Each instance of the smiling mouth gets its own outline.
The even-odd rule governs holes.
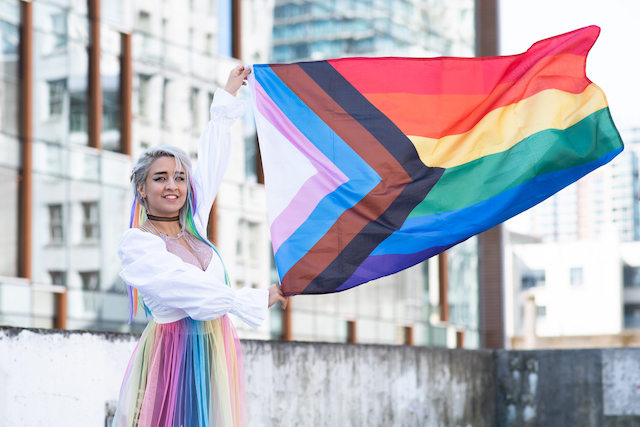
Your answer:
[[[172,195],[167,195],[169,196],[164,196],[165,199],[173,200],[177,200],[178,198],[178,196]]]

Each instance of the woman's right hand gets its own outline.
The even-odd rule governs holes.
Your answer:
[[[239,65],[231,70],[229,77],[224,89],[231,95],[235,96],[242,85],[246,85],[246,81],[247,76],[251,73],[251,68],[247,67],[243,65]]]
[[[282,309],[286,309],[289,297],[285,296],[284,295],[280,285],[274,283],[269,289],[269,302],[268,307],[274,306],[273,305],[280,300]]]

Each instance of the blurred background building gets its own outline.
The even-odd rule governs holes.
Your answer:
[[[197,140],[206,123],[214,91],[225,82],[230,69],[238,63],[301,61],[350,56],[486,56],[498,54],[497,0],[317,0],[211,0],[130,2],[125,0],[0,0],[0,174],[9,185],[0,215],[8,231],[0,235],[0,325],[141,331],[147,321],[140,314],[132,326],[126,326],[127,303],[119,277],[118,241],[128,222],[131,199],[128,180],[133,161],[145,148],[166,143],[182,146],[195,160]],[[283,339],[498,348],[523,345],[527,302],[534,301],[538,346],[552,337],[624,337],[640,326],[640,261],[635,255],[640,235],[640,206],[637,199],[639,131],[623,133],[627,148],[617,159],[528,212],[528,237],[499,226],[413,268],[340,294],[294,297],[289,310],[272,309],[269,321],[257,331],[236,322],[243,338]],[[266,287],[277,279],[271,254],[259,152],[250,110],[233,128],[234,147],[230,166],[211,215],[209,233],[226,262],[234,286]]]
[[[209,108],[215,89],[225,83],[230,69],[240,62],[233,58],[238,27],[233,25],[239,1],[167,1],[131,2],[124,0],[50,0],[34,1],[0,0],[0,174],[9,186],[0,216],[8,227],[0,242],[0,324],[32,327],[113,330],[142,330],[147,320],[140,314],[131,327],[126,325],[127,302],[119,276],[120,264],[117,253],[120,236],[127,227],[132,198],[128,179],[135,158],[145,149],[160,144],[174,144],[186,150],[195,161],[198,138],[209,118]],[[236,286],[267,287],[270,269],[263,185],[258,183],[255,141],[245,150],[241,122],[233,128],[234,144],[231,165],[222,186],[209,229],[210,238],[218,243]],[[261,331],[245,331],[247,337],[269,338],[268,322]]]
[[[448,264],[446,257],[432,259],[406,270],[342,293],[327,295],[297,296],[291,300],[291,309],[284,313],[272,309],[273,336],[297,340],[362,342],[371,343],[479,347],[480,343],[479,329],[478,240],[474,238],[448,251]],[[246,62],[268,57],[268,62],[288,62],[325,59],[350,56],[475,56],[475,4],[473,0],[447,1],[364,0],[344,1],[327,0],[309,1],[275,0],[268,3],[272,10],[263,13],[273,17],[269,38],[272,43],[260,43],[261,37],[255,37],[256,22],[250,18],[245,22],[249,29],[244,34],[243,51]],[[244,2],[243,14],[253,15],[255,10],[265,6],[265,2],[257,0]],[[449,274],[440,275],[439,270],[442,264]]]
[[[529,337],[530,345],[540,348],[612,347],[640,344],[640,253],[638,182],[640,131],[633,129],[622,133],[626,149],[610,163],[593,172],[530,210],[524,217],[530,236],[510,232],[505,245],[505,282],[506,332],[508,343],[516,348],[524,348],[527,335],[535,335],[535,341]],[[527,318],[527,303],[532,305],[531,311],[535,316]]]

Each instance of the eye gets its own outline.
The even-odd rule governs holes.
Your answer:
[[[181,176],[177,176],[175,179],[179,181],[185,181],[185,178]]]
[[[166,178],[162,177],[159,177],[152,179],[157,182],[158,181],[164,180]]]

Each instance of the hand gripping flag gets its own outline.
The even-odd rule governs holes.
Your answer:
[[[540,202],[615,157],[624,147],[613,123],[604,93],[585,76],[586,56],[600,33],[599,27],[592,26],[538,42],[525,53],[512,56],[477,58],[355,58],[288,64],[254,65],[250,82],[265,177],[270,228],[277,269],[286,295],[324,293],[341,291],[412,266],[502,222]]]

